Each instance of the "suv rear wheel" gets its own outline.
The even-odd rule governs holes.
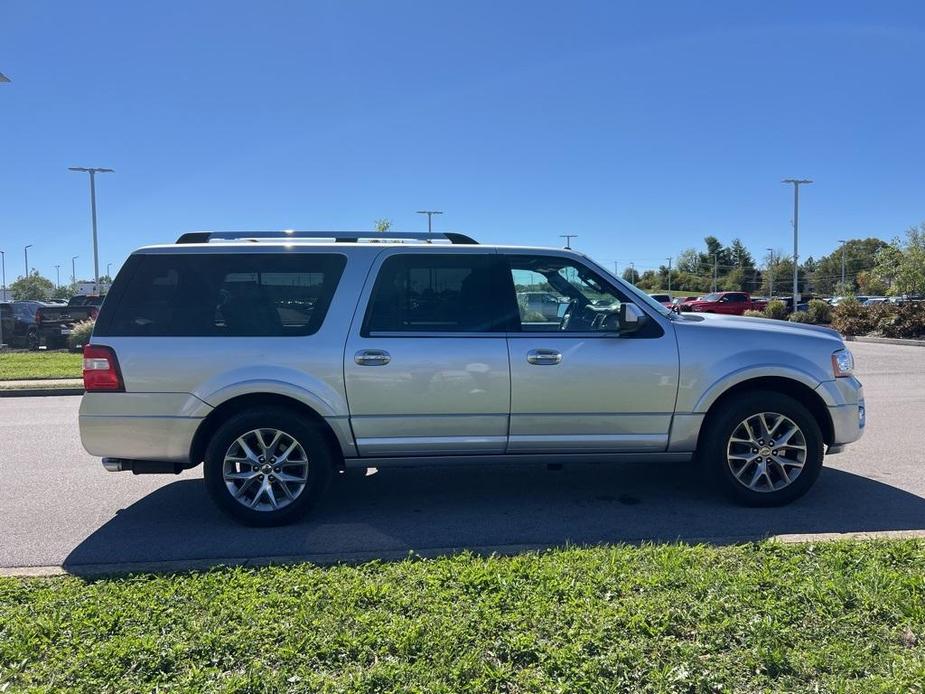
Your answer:
[[[324,491],[330,478],[333,460],[328,444],[316,425],[285,409],[268,409],[257,412],[245,412],[232,417],[219,427],[208,445],[205,456],[204,475],[207,490],[219,508],[236,520],[249,525],[268,526],[288,524],[302,518]]]
[[[775,506],[788,503],[806,494],[820,473],[824,454],[822,433],[814,417],[799,401],[781,393],[761,391],[748,393],[725,402],[709,421],[701,453],[702,460],[710,468],[722,489],[735,500],[748,506]]]

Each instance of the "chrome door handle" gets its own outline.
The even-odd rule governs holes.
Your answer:
[[[556,365],[561,362],[562,356],[560,352],[550,349],[532,349],[527,354],[527,362],[534,365]]]
[[[356,364],[364,366],[374,366],[385,365],[389,363],[391,359],[389,353],[383,350],[362,350],[355,353],[354,360]]]

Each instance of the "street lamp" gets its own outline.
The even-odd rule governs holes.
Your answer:
[[[58,265],[55,265],[56,269],[56,289],[61,287],[60,286],[60,264],[56,264]]]
[[[79,256],[78,254],[78,256],[74,256],[71,258],[72,266],[72,285],[76,285],[76,279],[75,260],[80,257]]]
[[[0,249],[0,268],[2,268],[2,295],[0,298],[3,302],[7,301],[6,291],[5,270],[5,252]],[[0,320],[0,350],[4,347],[2,331],[2,320]]]
[[[92,229],[92,236],[94,260],[94,271],[95,293],[99,295],[99,271],[98,252],[97,229],[96,203],[95,194],[95,175],[98,173],[104,173],[113,172],[113,170],[108,168],[82,167],[69,167],[69,171],[84,172],[89,173],[91,205]]]
[[[110,279],[110,283],[112,279],[111,277],[111,273],[110,271],[112,263],[107,263],[107,269],[106,276]]]
[[[667,257],[668,265],[668,288],[669,300],[671,297],[671,279],[672,261],[672,257]]]
[[[798,240],[799,218],[799,186],[805,184],[810,184],[814,181],[807,179],[784,179],[782,183],[794,185],[794,202],[793,225],[794,237],[793,266],[793,286],[792,295],[793,303],[792,310],[796,312],[798,301]]]
[[[841,252],[841,292],[845,291],[846,260],[845,255],[846,247],[845,249],[846,240],[838,240],[841,245],[842,243]]]
[[[566,243],[565,248],[571,250],[571,246],[570,245],[571,239],[579,237],[575,234],[564,234],[559,236],[562,238],[566,238]]]
[[[434,210],[420,210],[415,213],[422,214],[426,214],[428,219],[428,233],[431,233],[432,229],[432,215],[440,215],[444,213],[442,211]]]
[[[29,276],[28,252],[28,249],[34,244],[29,244],[24,247],[25,269],[25,277],[28,278]]]
[[[774,293],[773,289],[774,285],[774,279],[773,268],[775,259],[774,256],[774,249],[770,248],[766,248],[770,255],[770,259],[768,267],[769,281],[769,298],[773,298]]]

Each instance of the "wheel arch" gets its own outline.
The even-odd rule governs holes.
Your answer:
[[[790,396],[805,406],[819,425],[825,445],[831,445],[834,440],[834,426],[826,403],[815,390],[798,380],[779,376],[768,376],[748,379],[735,384],[728,388],[713,401],[706,413],[698,438],[698,449],[710,426],[711,420],[726,402],[747,392],[760,391],[771,391]]]
[[[329,422],[313,408],[301,401],[287,396],[273,393],[252,393],[234,397],[215,407],[202,421],[194,434],[190,447],[190,466],[195,467],[203,462],[208,442],[224,421],[238,413],[261,408],[276,407],[292,410],[312,422],[317,426],[329,448],[332,456],[338,466],[342,466],[344,455],[340,440]]]

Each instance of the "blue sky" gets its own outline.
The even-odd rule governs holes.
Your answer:
[[[23,271],[22,246],[31,242],[30,264],[53,278],[55,263],[69,276],[71,255],[79,255],[77,275],[92,275],[87,182],[67,166],[107,166],[117,171],[98,179],[101,264],[118,264],[138,245],[170,241],[186,230],[236,228],[359,229],[387,216],[398,230],[422,230],[427,221],[413,212],[424,207],[446,210],[435,226],[467,233],[487,242],[557,245],[563,232],[580,235],[574,245],[603,262],[650,267],[713,234],[728,242],[738,235],[754,251],[790,248],[791,192],[779,179],[792,176],[816,179],[801,198],[801,255],[824,255],[842,238],[873,235],[889,238],[925,218],[925,89],[925,4],[918,2],[405,2],[56,2],[6,0],[0,25],[0,70],[14,81],[0,87],[0,248],[6,251],[8,282]]]

